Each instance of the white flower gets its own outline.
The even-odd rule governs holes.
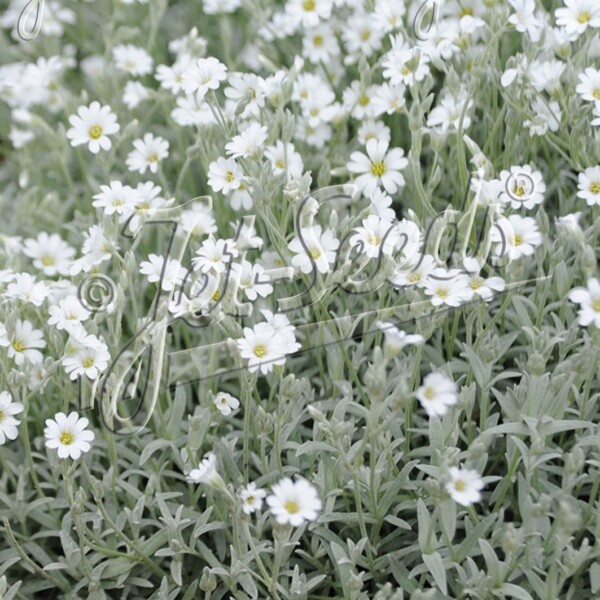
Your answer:
[[[366,146],[367,155],[361,152],[352,152],[347,168],[352,173],[358,175],[355,182],[360,189],[367,197],[371,197],[380,186],[384,187],[387,193],[392,194],[396,193],[399,187],[405,186],[404,176],[399,172],[408,165],[408,161],[404,156],[404,149],[398,148],[388,151],[389,144],[385,141],[369,140]]]
[[[265,98],[263,90],[264,80],[260,77],[251,73],[239,73],[232,74],[229,80],[229,86],[223,91],[228,100],[228,105],[235,110],[241,109],[240,118],[245,119],[252,117],[257,118],[260,116],[260,109],[264,107],[265,103]]]
[[[340,54],[340,49],[335,35],[329,23],[323,23],[304,32],[303,45],[303,54],[312,64],[328,63],[331,58]]]
[[[263,500],[266,495],[266,490],[259,488],[257,488],[255,483],[251,482],[239,491],[239,495],[242,501],[242,509],[245,514],[251,514],[257,510],[261,509]]]
[[[499,197],[500,201],[506,204],[510,204],[512,208],[517,209],[523,207],[527,209],[531,209],[543,202],[546,188],[542,175],[539,171],[534,171],[530,165],[512,166],[509,171],[505,170],[500,173],[500,180],[503,187]]]
[[[398,270],[390,281],[395,287],[409,287],[416,286],[425,287],[429,275],[436,267],[436,262],[433,256],[418,254],[409,258],[408,264],[404,265]]]
[[[404,85],[392,85],[386,82],[378,88],[378,91],[376,95],[373,99],[373,106],[377,115],[386,114],[391,115],[399,111],[405,104],[404,94],[406,89]]]
[[[575,212],[560,217],[556,217],[555,221],[557,229],[565,232],[574,236],[579,240],[583,240],[583,233],[579,222],[583,212]]]
[[[360,144],[366,145],[369,140],[374,139],[378,141],[385,141],[389,144],[391,140],[391,129],[381,121],[368,119],[362,121],[357,133],[357,138]]]
[[[434,307],[445,305],[445,306],[456,307],[465,302],[470,295],[470,290],[468,286],[467,278],[457,270],[447,271],[442,268],[437,268],[430,272],[425,282],[424,289],[425,294],[431,296],[430,301]]]
[[[578,181],[578,190],[577,197],[585,200],[588,206],[600,205],[600,164],[599,166],[587,168],[584,172],[579,174]]]
[[[47,323],[54,326],[59,330],[65,330],[70,333],[79,327],[80,323],[88,319],[91,313],[86,310],[77,296],[68,296],[58,301],[57,306],[56,304],[49,307],[49,311],[50,317]]]
[[[72,126],[66,133],[67,137],[71,142],[74,147],[79,145],[88,144],[88,148],[93,154],[97,154],[101,149],[108,150],[113,146],[108,136],[113,134],[119,131],[119,125],[116,121],[116,116],[111,110],[110,106],[101,106],[99,102],[93,101],[88,107],[84,106],[79,107],[76,115],[71,115],[68,120]]]
[[[76,275],[81,271],[88,272],[91,268],[111,259],[112,252],[119,248],[104,235],[104,230],[101,225],[93,225],[84,235],[85,240],[82,246],[82,250],[83,256],[74,262],[70,270],[71,275]]]
[[[492,300],[495,292],[502,292],[505,288],[505,283],[504,279],[497,277],[483,278],[480,273],[481,265],[478,259],[470,257],[466,257],[463,262],[467,276],[466,280],[468,289],[466,290],[464,295],[465,301],[471,301],[476,295],[488,302]]]
[[[303,273],[307,274],[312,272],[314,264],[320,273],[327,273],[330,269],[330,264],[334,264],[336,257],[336,251],[339,246],[339,241],[334,237],[334,232],[328,229],[323,232],[321,226],[317,224],[310,228],[301,228],[301,236],[295,238],[288,244],[288,248],[296,255],[292,258],[292,266],[299,269]]]
[[[293,526],[299,526],[306,521],[314,521],[322,507],[322,503],[314,486],[303,478],[299,478],[295,481],[286,477],[273,486],[272,493],[266,500],[270,510],[279,524],[289,524]]]
[[[469,506],[481,500],[481,495],[480,490],[484,488],[484,483],[477,471],[461,468],[451,467],[449,470],[450,479],[446,484],[445,488],[448,493],[455,502],[464,506]]]
[[[580,305],[580,309],[578,313],[578,323],[586,327],[592,324],[597,328],[600,328],[600,280],[593,278],[587,282],[587,288],[579,287],[570,291],[568,297],[570,301]]]
[[[375,215],[371,215],[362,221],[362,227],[354,228],[357,233],[350,238],[350,244],[353,246],[359,246],[359,251],[364,254],[369,258],[378,258],[380,254],[391,255],[397,242],[398,237],[397,226],[390,221],[381,218]]]
[[[384,31],[373,17],[372,13],[366,13],[362,10],[358,10],[348,19],[346,27],[342,28],[342,35],[348,54],[369,57],[381,49]],[[356,60],[353,55],[346,60],[351,61]]]
[[[440,105],[436,107],[430,112],[427,122],[427,126],[434,129],[437,134],[444,134],[450,131],[458,132],[463,110],[465,114],[462,123],[462,129],[464,130],[469,128],[471,124],[471,119],[469,115],[469,111],[473,105],[472,100],[456,98],[447,96],[441,100]]]
[[[518,215],[511,215],[507,218],[502,216],[494,226],[491,232],[491,241],[496,244],[496,252],[498,256],[506,256],[511,260],[516,260],[526,256],[531,256],[534,252],[536,247],[542,243],[542,236],[538,229],[535,219],[530,217],[521,217]]]
[[[244,337],[236,341],[241,357],[248,360],[247,368],[250,372],[254,372],[260,369],[261,373],[264,374],[271,372],[275,366],[281,366],[285,364],[286,360],[286,354],[294,352],[300,348],[299,344],[292,342],[285,336],[277,332],[269,325],[264,323],[260,323],[253,328],[244,327],[243,331]]]
[[[222,415],[227,416],[239,408],[240,403],[238,399],[234,397],[230,394],[224,392],[220,392],[214,397],[213,401],[215,405],[218,410]]]
[[[166,267],[164,267],[164,257],[154,254],[150,254],[147,261],[140,262],[140,273],[146,275],[150,283],[158,283],[160,280],[162,290],[169,292],[173,290],[176,285],[180,284],[185,274],[185,271],[180,262],[175,259],[168,259]]]
[[[235,159],[240,157],[247,158],[257,158],[258,155],[268,136],[268,131],[266,127],[261,125],[257,122],[253,122],[238,135],[233,137],[231,141],[225,146],[228,155]]]
[[[6,297],[17,299],[22,302],[29,303],[39,307],[49,295],[49,288],[42,282],[38,282],[33,276],[28,273],[16,273],[14,277],[16,279],[7,286]]]
[[[421,387],[414,393],[427,413],[429,417],[435,417],[442,416],[447,413],[449,406],[455,405],[459,401],[456,384],[449,378],[443,374],[438,372],[434,372],[426,376]]]
[[[295,149],[294,145],[290,143],[285,144],[281,141],[277,141],[275,146],[268,146],[265,151],[265,157],[271,162],[272,170],[275,175],[279,175],[287,172],[288,180],[295,179],[301,177],[304,167],[302,157]]]
[[[17,319],[14,328],[11,332],[7,332],[5,325],[0,325],[0,346],[8,347],[7,358],[14,358],[16,364],[20,366],[26,361],[32,364],[38,364],[42,362],[43,358],[42,354],[38,349],[46,346],[41,330],[34,329],[32,323],[27,320]]]
[[[420,82],[429,74],[430,70],[429,66],[430,56],[417,47],[413,48],[406,46],[398,46],[398,48],[389,52],[384,58],[383,63],[384,68],[383,73],[384,78],[388,79],[391,85],[396,86],[403,84],[406,85],[411,85],[415,82]]]
[[[524,126],[528,128],[531,136],[544,136],[548,130],[555,132],[559,130],[562,117],[562,111],[557,101],[551,101],[547,102],[539,96],[534,99],[531,109],[532,119],[524,120]]]
[[[239,288],[244,291],[247,298],[251,301],[255,301],[258,296],[266,297],[273,293],[273,287],[269,282],[269,276],[265,273],[265,269],[259,264],[253,264],[248,261],[244,260],[242,264],[236,263],[232,264],[232,271],[235,275]]]
[[[114,214],[120,215],[131,212],[135,203],[135,190],[128,185],[124,185],[118,181],[111,181],[109,185],[100,185],[101,192],[93,196],[94,200],[92,204],[95,207],[102,208],[107,216]]]
[[[123,95],[123,101],[127,107],[131,110],[135,108],[143,101],[149,97],[149,89],[139,82],[133,81],[128,81],[125,87]]]
[[[333,7],[333,0],[288,0],[286,4],[286,10],[292,22],[300,24],[305,28],[309,28],[317,26],[320,21],[329,19],[331,15]]]
[[[585,32],[588,27],[596,28],[600,27],[600,4],[595,0],[564,0],[565,7],[556,9],[555,13],[556,19],[558,25],[565,28],[568,34],[572,34],[578,36]]]
[[[130,44],[115,46],[112,51],[117,69],[134,76],[140,76],[148,74],[152,71],[153,63],[152,57],[142,48]]]
[[[283,337],[288,345],[294,345],[296,339],[294,333],[296,328],[290,322],[287,316],[282,313],[274,313],[267,309],[262,309],[261,313],[265,319],[266,324],[271,327],[274,333]]]
[[[223,273],[231,259],[237,257],[239,253],[233,241],[220,239],[216,241],[212,235],[203,242],[200,248],[196,251],[196,255],[192,261],[194,270],[200,270],[204,273],[211,271],[218,273]]]
[[[176,94],[182,90],[183,74],[187,68],[191,65],[193,61],[189,55],[185,54],[180,56],[172,66],[162,65],[157,65],[155,77],[160,83],[162,87]]]
[[[77,412],[73,411],[68,416],[61,412],[57,413],[53,419],[46,419],[44,433],[46,440],[46,447],[52,449],[57,449],[58,457],[61,459],[71,458],[76,461],[83,453],[88,452],[95,437],[94,432],[87,429],[89,422],[87,418],[80,418]]]
[[[227,159],[220,156],[217,160],[210,163],[208,173],[208,183],[214,192],[220,192],[227,194],[240,187],[243,177],[243,170],[234,159]]]
[[[560,79],[566,67],[565,63],[552,59],[554,60],[542,61],[537,60],[532,62],[529,72],[529,77],[532,85],[538,92],[545,91],[552,94],[560,88]]]
[[[84,375],[92,380],[97,379],[100,373],[106,369],[111,358],[106,345],[94,335],[88,335],[82,328],[77,330],[73,330],[72,335],[76,335],[75,344],[75,351],[67,355],[63,360],[63,365],[67,374],[69,374],[71,380]]]
[[[30,370],[29,375],[28,388],[32,391],[37,391],[41,392],[49,381],[48,372],[41,363],[33,366]]]
[[[214,57],[200,58],[186,69],[182,76],[182,86],[186,94],[196,93],[198,100],[201,100],[209,90],[215,90],[219,88],[220,82],[226,79],[227,67]]]
[[[424,343],[424,337],[418,334],[408,334],[392,323],[380,321],[375,321],[375,326],[385,334],[385,343],[387,347],[396,352],[401,350],[406,347],[412,345],[420,345]]]
[[[36,268],[40,269],[48,276],[53,276],[57,274],[64,275],[68,275],[72,260],[75,250],[71,247],[57,234],[48,235],[47,233],[41,232],[36,239],[28,239],[24,241],[24,246],[23,250],[24,254],[34,259],[33,263]]]
[[[3,390],[0,394],[0,445],[5,444],[7,440],[15,440],[18,435],[18,430],[17,428],[20,422],[13,416],[25,410],[22,404],[12,401],[12,397],[10,393]]]
[[[508,0],[515,11],[509,18],[509,22],[515,26],[516,30],[522,33],[527,32],[533,42],[537,42],[544,27],[544,21],[539,18],[535,13],[535,0]]]
[[[136,171],[142,174],[149,168],[152,173],[156,173],[158,169],[158,163],[162,160],[168,157],[169,142],[161,137],[156,137],[150,133],[146,133],[142,139],[138,139],[133,142],[134,149],[129,154],[127,158],[126,163],[130,171]]]
[[[577,93],[586,101],[595,102],[596,104],[600,103],[600,70],[590,67],[585,69],[585,71],[579,75],[579,83],[576,88]]]
[[[217,470],[216,460],[216,456],[213,452],[209,452],[205,456],[197,468],[191,470],[187,476],[187,480],[192,483],[205,484],[218,489],[223,483],[222,479]]]
[[[180,126],[208,125],[217,123],[216,119],[211,110],[209,105],[203,99],[198,100],[196,96],[179,96],[176,101],[177,107],[171,113],[173,120]]]
[[[391,208],[392,202],[392,198],[380,189],[378,189],[370,199],[370,208],[373,213],[379,217],[386,220],[391,221],[395,220],[396,214],[393,208]]]

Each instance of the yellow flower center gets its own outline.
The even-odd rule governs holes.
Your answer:
[[[369,104],[370,100],[368,96],[364,95],[360,97],[359,103],[361,106],[365,106]]]
[[[593,95],[595,99],[600,100],[600,88],[595,88],[593,92]]]
[[[211,297],[212,300],[216,302],[221,298],[221,295],[220,290],[217,289]]]
[[[45,266],[51,266],[55,264],[55,260],[53,257],[49,256],[45,256],[41,258],[41,263]]]
[[[431,400],[434,398],[435,394],[433,389],[429,387],[426,387],[424,391],[424,395],[427,400]]]
[[[403,76],[407,76],[412,72],[410,68],[406,66],[405,66],[401,69],[401,73]]]
[[[522,244],[523,240],[522,236],[518,234],[516,234],[514,239],[515,243],[515,246],[518,246]]]
[[[61,434],[59,439],[62,445],[71,445],[74,441],[75,437],[73,433],[66,431],[62,433]]]
[[[259,344],[254,347],[254,354],[259,358],[260,358],[264,357],[267,353],[267,349],[263,344]]]
[[[87,358],[82,363],[84,368],[87,369],[92,368],[94,365],[94,358]]]
[[[600,312],[600,297],[598,298],[596,298],[592,303],[592,307],[595,312]]]
[[[149,162],[158,162],[158,155],[155,153],[151,153],[153,154],[148,155],[147,160]]]
[[[318,47],[319,47],[323,45],[323,37],[318,35],[313,37],[313,44]]]
[[[443,299],[444,299],[448,297],[448,293],[446,289],[442,288],[437,291],[438,298],[439,297]]]
[[[520,184],[516,184],[514,188],[513,192],[516,196],[521,197],[525,196],[526,191],[524,186]]]
[[[0,423],[2,423],[5,417],[5,415],[3,411],[0,411]]]
[[[17,352],[22,352],[27,348],[21,340],[16,339],[12,341],[12,345],[13,349]]]
[[[466,8],[462,9],[460,14],[461,18],[465,16],[473,16],[473,10],[469,8]]]
[[[285,164],[283,160],[277,160],[275,163],[276,167],[280,169],[284,169],[285,168]]]
[[[284,503],[284,507],[288,513],[293,514],[297,513],[299,511],[299,507],[298,503],[292,500],[289,500]]]
[[[369,244],[376,246],[379,246],[381,242],[381,239],[377,236],[373,234],[371,234],[370,236],[369,234],[368,240]]]
[[[319,258],[322,254],[320,248],[311,248],[309,252],[311,258],[315,260]]]
[[[124,204],[123,200],[119,199],[115,199],[112,203],[112,206],[117,207],[121,206]]]
[[[101,129],[103,128],[98,125],[93,125],[89,130],[89,137],[93,139],[97,139],[101,137],[103,130]]]
[[[369,40],[371,36],[371,31],[367,30],[364,30],[361,34],[361,40],[365,42],[369,41]]]
[[[464,481],[460,480],[457,480],[454,485],[456,491],[461,492],[465,489],[466,486]]]
[[[304,4],[303,2],[303,7],[305,11],[310,12],[310,11],[314,11],[316,7],[316,3],[315,0],[305,0]]]
[[[246,503],[248,504],[252,504],[254,502],[255,498],[255,497],[251,495],[246,498]]]
[[[374,176],[379,177],[383,176],[386,173],[387,169],[384,163],[382,162],[374,162],[376,163],[372,163],[371,172]]]
[[[593,182],[590,186],[590,192],[593,194],[600,194],[600,181],[596,182]]]
[[[484,285],[484,281],[483,279],[479,277],[474,277],[470,282],[470,287],[475,290],[480,288]]]
[[[230,171],[229,170],[226,174],[225,178],[228,183],[230,183],[234,181],[234,174]]]
[[[421,276],[420,273],[416,273],[416,272],[408,276],[408,281],[413,283],[417,282],[421,280]]]
[[[578,17],[578,23],[583,24],[587,23],[591,21],[592,17],[591,13],[587,11],[583,11],[585,12],[580,13]]]

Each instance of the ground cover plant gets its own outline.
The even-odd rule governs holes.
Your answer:
[[[600,599],[600,384],[600,284],[597,265],[600,228],[600,2],[583,0],[10,0],[0,15],[0,549],[0,598],[88,599],[456,599]]]

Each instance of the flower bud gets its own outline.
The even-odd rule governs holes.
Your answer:
[[[533,353],[529,358],[527,362],[527,369],[529,373],[536,376],[540,376],[544,374],[546,361],[539,353]]]
[[[215,576],[208,567],[205,566],[203,570],[202,576],[200,580],[199,587],[201,590],[207,593],[212,593],[216,589],[217,585],[216,577]]]

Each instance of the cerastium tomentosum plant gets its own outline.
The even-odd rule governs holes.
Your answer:
[[[264,0],[137,0],[85,3],[13,0],[0,17],[0,211],[0,509],[5,543],[0,550],[1,598],[364,599],[594,599],[600,597],[598,402],[600,288],[597,261],[600,215],[600,4],[595,0]]]

